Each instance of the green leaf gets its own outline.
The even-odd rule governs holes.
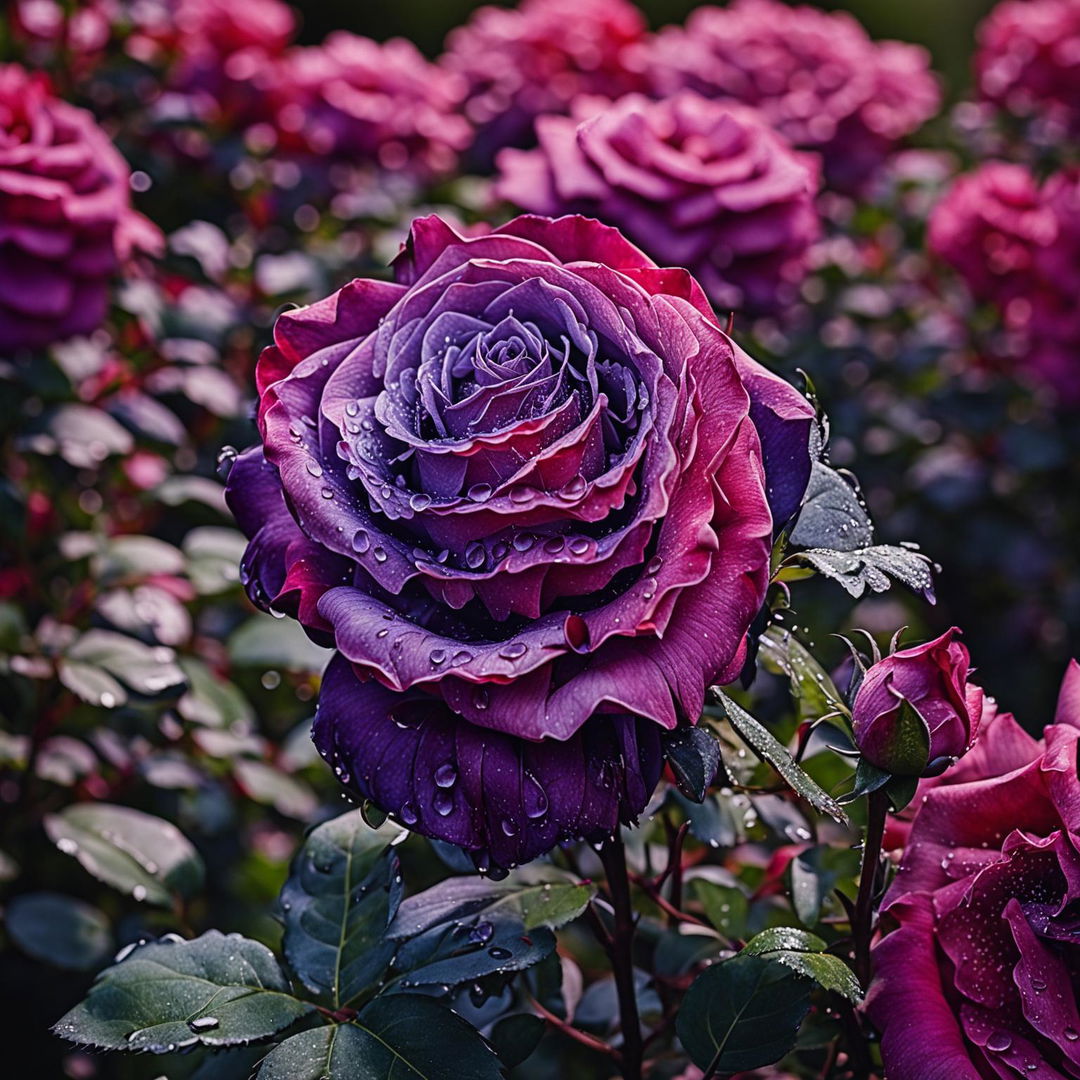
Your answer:
[[[183,550],[187,558],[187,574],[199,595],[210,595],[222,592],[239,583],[239,565],[247,544],[245,537],[238,530],[221,527],[206,526],[192,529],[183,540]]]
[[[821,917],[822,906],[842,880],[851,880],[859,871],[859,853],[849,848],[837,848],[826,845],[817,845],[802,852],[793,859],[790,865],[792,904],[800,922],[807,926],[814,926]]]
[[[703,906],[707,919],[712,925],[729,939],[736,939],[744,936],[749,912],[749,900],[739,887],[722,885],[703,878],[693,878],[693,889],[697,899]]]
[[[120,633],[99,629],[93,629],[82,635],[67,652],[66,660],[70,663],[95,666],[102,669],[125,686],[131,692],[146,698],[153,698],[181,692],[185,685],[184,675],[176,663],[173,650],[163,645],[151,646]]]
[[[6,928],[11,937],[20,948],[34,958],[64,969],[75,970],[93,970],[108,958],[113,948],[113,935],[107,918],[100,910],[80,900],[54,892],[38,892],[18,895],[8,903],[5,915]]]
[[[242,666],[277,668],[299,672],[316,672],[322,670],[330,656],[329,650],[315,644],[303,631],[299,624],[292,620],[276,619],[264,614],[257,614],[241,625],[229,638],[228,649],[233,663]]]
[[[103,803],[74,804],[45,818],[44,825],[49,837],[61,851],[76,858],[91,875],[137,900],[169,908],[177,897],[190,897],[200,890],[204,879],[204,864],[190,841],[171,823],[131,808]]]
[[[697,803],[702,803],[721,766],[721,756],[718,740],[707,726],[680,727],[664,736],[664,755],[670,765],[679,789],[687,798]]]
[[[151,536],[141,535],[122,535],[105,540],[92,562],[92,574],[102,583],[111,583],[120,579],[142,578],[160,574],[173,575],[182,574],[185,568],[185,557],[175,546]]]
[[[540,1016],[530,1013],[518,1013],[499,1020],[493,1027],[490,1037],[493,1046],[504,1066],[513,1068],[525,1061],[536,1048],[546,1029],[546,1021]]]
[[[389,1080],[501,1080],[502,1072],[498,1058],[480,1034],[453,1012],[427,996],[397,995],[373,1000],[352,1022],[318,1028],[298,1034],[281,1043],[264,1060],[257,1075],[259,1080]]]
[[[188,684],[188,689],[178,702],[177,708],[183,718],[191,722],[217,728],[241,724],[249,727],[255,724],[255,712],[245,696],[235,685],[220,678],[208,665],[192,657],[183,657],[178,661]]]
[[[306,822],[311,820],[318,808],[318,798],[308,785],[267,762],[238,757],[233,763],[234,776],[247,796],[256,802],[272,807],[283,815]]]
[[[752,1070],[774,1063],[791,1049],[795,1042],[799,1026],[809,1009],[811,984],[775,959],[741,954],[703,970],[688,990],[676,1019],[677,1035],[695,1064],[701,1069],[722,1075]]]
[[[888,760],[888,771],[893,774],[911,777],[917,777],[925,770],[929,760],[931,740],[929,725],[926,720],[912,703],[902,698],[894,716],[881,719],[877,722],[886,726],[889,735],[888,746],[884,752]]]
[[[377,830],[369,828],[355,809],[316,828],[307,838],[292,865],[290,876],[281,892],[280,904],[285,924],[283,950],[287,962],[305,987],[335,1008],[353,1007],[381,981],[396,948],[385,934],[400,900],[400,873],[390,845],[405,835],[400,828],[388,824]]]
[[[787,628],[773,625],[766,629],[759,642],[759,654],[768,669],[786,676],[789,681],[792,695],[798,707],[800,721],[814,721],[833,712],[847,713],[846,703],[829,675],[802,643]]]
[[[797,973],[813,980],[825,989],[836,992],[856,1003],[862,998],[862,992],[859,982],[851,970],[840,958],[825,952],[826,943],[814,934],[793,928],[777,927],[766,930],[752,938],[739,955],[761,956],[775,959]]]
[[[877,545],[842,551],[817,548],[801,551],[789,556],[784,565],[799,564],[808,565],[821,574],[838,582],[853,598],[861,598],[868,588],[873,592],[878,593],[888,590],[894,579],[933,602],[934,594],[931,561],[923,554],[908,548],[889,545]]]
[[[214,929],[191,941],[165,940],[140,946],[126,958],[100,974],[85,999],[56,1023],[54,1033],[70,1041],[100,1048],[168,1052],[196,1043],[217,1046],[233,1045],[270,1037],[313,1011],[313,1006],[294,998],[274,956],[264,945],[234,934],[226,936]]]
[[[843,805],[847,805],[868,794],[886,785],[891,780],[891,774],[872,764],[864,758],[860,757],[856,768],[852,790],[842,795],[838,801]]]
[[[550,865],[536,864],[515,871],[499,882],[473,875],[449,878],[427,890],[403,901],[389,932],[391,937],[402,938],[412,937],[437,925],[470,918],[512,918],[526,931],[541,927],[556,929],[580,916],[596,893],[596,886],[589,882],[582,882]]]
[[[784,746],[773,736],[771,732],[720,690],[714,687],[711,691],[714,700],[738,735],[752,748],[759,757],[773,767],[793,790],[819,811],[827,814],[839,823],[848,824],[847,816],[835,800],[826,792],[797,764]]]

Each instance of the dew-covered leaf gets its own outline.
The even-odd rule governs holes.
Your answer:
[[[889,590],[893,578],[933,603],[934,596],[931,560],[921,553],[906,547],[888,545],[879,545],[839,551],[820,547],[793,553],[785,562],[808,565],[823,575],[838,582],[852,597],[861,598],[868,588],[875,593]]]
[[[53,892],[36,892],[17,895],[7,905],[5,916],[6,928],[13,941],[24,951],[34,958],[60,968],[72,970],[93,970],[110,956],[113,946],[113,936],[108,919],[98,908],[72,897]]]
[[[185,684],[183,673],[177,664],[174,651],[163,645],[151,646],[125,635],[103,629],[92,629],[81,636],[67,651],[65,662],[97,667],[124,685],[129,692],[145,698],[154,698],[181,692]]]
[[[848,551],[869,546],[873,539],[873,527],[852,479],[819,461],[813,464],[803,505],[795,526],[790,535],[790,542],[798,547],[828,549],[834,551]]]
[[[827,814],[841,824],[847,824],[847,817],[837,802],[808,775],[795,761],[789,752],[768,729],[717,688],[713,688],[711,692],[714,700],[732,727],[755,753],[775,769],[790,787],[816,809]]]
[[[391,936],[402,939],[414,936],[438,924],[478,918],[478,916],[510,918],[520,923],[525,931],[543,926],[556,929],[578,917],[596,893],[595,884],[581,881],[549,865],[535,864],[514,871],[501,881],[474,876],[449,878],[423,892],[403,901],[389,932]]]
[[[61,851],[76,858],[91,875],[138,900],[159,906],[171,906],[176,897],[191,897],[201,888],[204,878],[204,867],[201,857],[187,838],[172,823],[131,808],[103,803],[82,803],[72,805],[45,818],[44,824],[49,837]]]
[[[826,671],[791,631],[777,624],[766,629],[759,642],[759,655],[768,669],[784,675],[788,678],[792,695],[798,707],[799,720],[814,721],[833,712],[845,712],[846,706],[843,697]]]
[[[84,1000],[56,1023],[54,1033],[73,1042],[102,1048],[168,1052],[197,1043],[226,1046],[268,1038],[313,1011],[313,1006],[294,997],[273,953],[262,944],[243,937],[211,930],[191,941],[169,938],[141,946],[100,974]]]
[[[285,924],[283,949],[286,960],[304,986],[335,1008],[352,1007],[380,982],[395,951],[395,943],[386,936],[400,900],[401,884],[397,858],[391,847],[404,833],[392,824],[373,831],[355,810],[314,828],[296,857],[279,901]]]
[[[748,942],[740,954],[773,958],[800,975],[813,980],[825,989],[838,993],[856,1003],[862,998],[862,991],[857,979],[849,967],[838,957],[825,952],[826,944],[822,939],[807,931],[785,927],[774,927],[761,932]]]
[[[187,572],[197,592],[203,595],[217,594],[239,583],[239,565],[247,543],[243,535],[235,529],[207,526],[192,529],[184,539],[183,550],[188,559]]]

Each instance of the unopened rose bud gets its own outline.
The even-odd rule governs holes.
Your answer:
[[[937,774],[969,749],[976,738],[984,691],[968,682],[970,663],[969,651],[956,639],[960,631],[954,627],[932,642],[895,652],[871,666],[858,690],[853,705],[853,725],[856,744],[866,761],[895,775],[926,776]]]

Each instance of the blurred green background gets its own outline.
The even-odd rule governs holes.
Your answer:
[[[933,52],[936,69],[945,75],[951,97],[962,91],[967,81],[975,25],[993,5],[993,0],[850,0],[846,3],[819,2],[818,7],[849,10],[866,26],[872,37],[901,39],[924,44]],[[335,28],[345,28],[381,39],[397,35],[410,37],[428,54],[437,54],[447,31],[464,21],[472,10],[481,5],[473,0],[338,0],[325,0],[316,4],[298,5],[304,14],[303,40],[314,44]],[[689,11],[699,5],[695,0],[636,0],[654,28],[682,20]]]

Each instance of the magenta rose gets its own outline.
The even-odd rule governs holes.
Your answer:
[[[1057,234],[1057,221],[1051,208],[1047,206],[1035,178],[1025,166],[989,161],[956,180],[933,210],[929,221],[928,244],[932,252],[958,270],[977,300],[1005,305],[1009,300],[1030,292],[1037,252],[1053,242]]]
[[[106,314],[111,279],[135,246],[153,250],[162,242],[159,231],[131,208],[128,166],[90,114],[51,96],[44,81],[16,65],[0,65],[0,353],[41,346],[98,328]]]
[[[1059,1080],[1080,1074],[1080,1024],[1076,989],[1080,982],[1077,911],[1080,900],[1080,786],[1076,758],[1080,743],[1080,666],[1074,661],[1065,680],[1055,720],[1039,742],[1024,732],[1008,714],[996,714],[985,725],[977,748],[935,784],[924,781],[898,873],[882,904],[885,931],[873,950],[875,976],[867,1002],[870,1016],[882,1033],[882,1055],[888,1080],[980,1080],[1019,1077]]]
[[[661,97],[686,87],[712,98],[735,101],[754,107],[796,147],[820,152],[826,178],[832,187],[853,191],[863,186],[901,139],[936,113],[941,96],[925,49],[893,41],[873,42],[853,16],[841,12],[829,13],[810,7],[790,7],[779,0],[737,0],[725,8],[706,6],[694,10],[683,27],[666,27],[638,52],[636,62],[649,78],[653,92]]]
[[[975,69],[979,90],[984,98],[1021,117],[1037,116],[1060,128],[1060,134],[1080,131],[1080,3],[1075,0],[1008,0],[998,4],[979,27]]]
[[[968,682],[970,659],[967,648],[955,639],[960,631],[954,627],[935,640],[890,654],[869,667],[858,689],[851,709],[855,741],[863,757],[875,766],[895,774],[915,776],[935,772],[964,755],[975,740],[983,708],[983,690]],[[910,728],[920,720],[925,724],[925,740]]]
[[[629,47],[643,39],[647,27],[639,9],[627,0],[524,0],[516,8],[482,7],[475,12],[467,24],[450,32],[440,65],[463,78],[467,84],[466,115],[478,130],[472,155],[480,167],[487,167],[501,147],[533,145],[533,119],[544,113],[567,114],[573,102],[580,94],[601,95],[611,98],[645,87],[643,77],[628,67]]]
[[[811,408],[791,387],[753,362],[720,330],[701,290],[684,270],[660,269],[615,230],[578,216],[553,220],[526,215],[486,235],[465,239],[436,217],[417,220],[390,282],[359,279],[318,304],[282,315],[258,368],[260,445],[240,455],[229,477],[228,500],[250,542],[241,570],[250,595],[259,606],[294,615],[318,639],[338,649],[324,678],[314,736],[344,784],[417,830],[469,849],[481,864],[506,866],[535,857],[565,839],[611,830],[643,809],[661,772],[660,732],[699,715],[707,685],[734,679],[746,658],[748,629],[765,596],[773,531],[796,512],[808,481]]]
[[[682,91],[657,103],[635,94],[611,103],[579,99],[574,118],[548,115],[536,120],[539,149],[501,151],[496,194],[528,211],[546,214],[577,212],[598,217],[616,226],[661,263],[688,267],[718,307],[761,312],[777,310],[793,300],[807,269],[807,250],[820,232],[814,201],[818,186],[817,159],[795,152],[751,110],[702,98],[694,91]]]
[[[426,60],[411,42],[398,38],[382,43],[343,31],[332,33],[321,46],[294,49],[258,80],[271,104],[283,147],[354,163],[371,164],[428,181],[453,171],[459,155],[470,144],[471,128],[460,112],[465,82]]]
[[[996,306],[1009,336],[1010,358],[1045,384],[1054,388],[1061,403],[1070,406],[1080,403],[1080,312],[1075,301],[1080,289],[1080,171],[1073,169],[1053,174],[1041,187],[1027,167],[992,161],[957,179],[932,212],[927,240],[931,251],[958,271],[976,300]]]

